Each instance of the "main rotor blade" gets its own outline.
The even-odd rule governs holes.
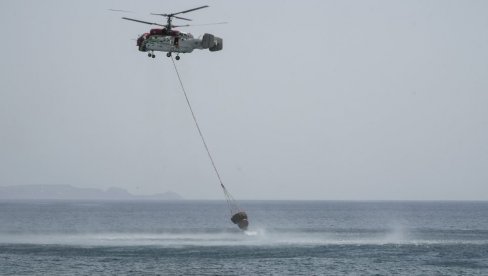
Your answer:
[[[107,9],[110,11],[117,12],[130,13],[134,13],[133,11],[118,9]]]
[[[172,26],[176,28],[179,27],[187,27],[200,26],[215,25],[224,24],[228,24],[228,22],[215,22],[217,23],[213,23],[199,24],[194,24],[178,25],[177,25]]]
[[[188,21],[193,21],[190,19],[176,16],[172,16],[175,18]]]
[[[167,17],[172,17],[183,20],[192,21],[192,20],[187,18],[176,16],[174,16],[170,14],[169,15],[167,14],[161,14],[155,13],[151,13],[151,15],[157,15]]]
[[[179,14],[185,13],[201,9],[209,7],[208,5],[204,5],[204,6],[199,7],[183,11],[175,13],[169,14],[172,16]]]
[[[123,19],[136,22],[141,23],[152,25],[155,25],[165,27],[165,25],[163,25],[156,23],[149,22],[135,19],[128,18],[126,17],[122,17],[122,19]]]
[[[188,26],[202,26],[213,25],[228,24],[228,22],[214,22],[216,23],[212,23],[196,24],[192,24]]]

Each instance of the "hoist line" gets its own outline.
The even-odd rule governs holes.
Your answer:
[[[226,197],[229,208],[232,215],[232,204],[234,204],[237,210],[238,208],[237,204],[233,198],[227,190],[224,185],[219,172],[215,164],[214,160],[208,147],[205,139],[199,125],[195,114],[192,107],[188,96],[185,89],[180,75],[173,57],[171,57],[181,88],[183,92],[189,109],[191,113],[196,127],[200,136],[209,158],[216,174],[222,188]]]

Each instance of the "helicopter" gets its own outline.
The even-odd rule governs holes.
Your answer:
[[[126,17],[122,17],[122,19],[145,24],[159,26],[164,28],[155,28],[150,30],[149,33],[145,33],[139,36],[136,44],[139,51],[148,53],[148,57],[155,58],[155,51],[167,52],[166,56],[171,57],[172,53],[176,53],[176,60],[180,59],[179,53],[190,53],[195,49],[207,49],[212,52],[223,50],[223,39],[208,33],[205,33],[202,38],[194,38],[192,34],[183,32],[173,29],[174,28],[192,26],[190,25],[173,25],[172,22],[173,18],[183,20],[190,21],[192,20],[184,17],[176,16],[178,15],[190,12],[209,7],[207,4],[199,7],[174,13],[151,13],[151,15],[156,15],[166,17],[168,22],[164,25]],[[224,24],[227,22],[222,22],[220,23],[213,23],[216,24]]]

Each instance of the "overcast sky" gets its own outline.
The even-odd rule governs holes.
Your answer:
[[[208,4],[210,8],[187,14],[195,24],[226,21],[230,24],[185,28],[197,37],[207,32],[224,38],[224,49],[220,53],[198,50],[184,55],[177,64],[198,119],[226,186],[237,199],[419,199],[488,200],[488,1],[391,1],[295,1],[67,1],[1,0],[0,8],[0,185],[47,184],[68,184],[80,187],[108,188],[112,186],[124,188],[135,194],[148,194],[171,190],[191,199],[223,199],[222,192],[192,120],[170,59],[158,52],[155,60],[137,50],[134,39],[152,27],[119,19],[123,15],[154,22],[164,19],[148,14],[174,12]],[[130,14],[110,12],[110,8],[135,11]]]

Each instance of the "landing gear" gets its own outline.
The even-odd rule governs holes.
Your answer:
[[[176,60],[180,60],[180,56],[178,54],[175,58]]]
[[[155,55],[153,53],[151,57],[154,58],[155,58]]]
[[[165,55],[168,57],[171,57],[171,52],[169,52]]]
[[[156,58],[155,57],[155,56],[153,52],[152,51],[148,53],[148,57]]]
[[[150,53],[148,53],[148,57],[151,57],[153,55]]]

